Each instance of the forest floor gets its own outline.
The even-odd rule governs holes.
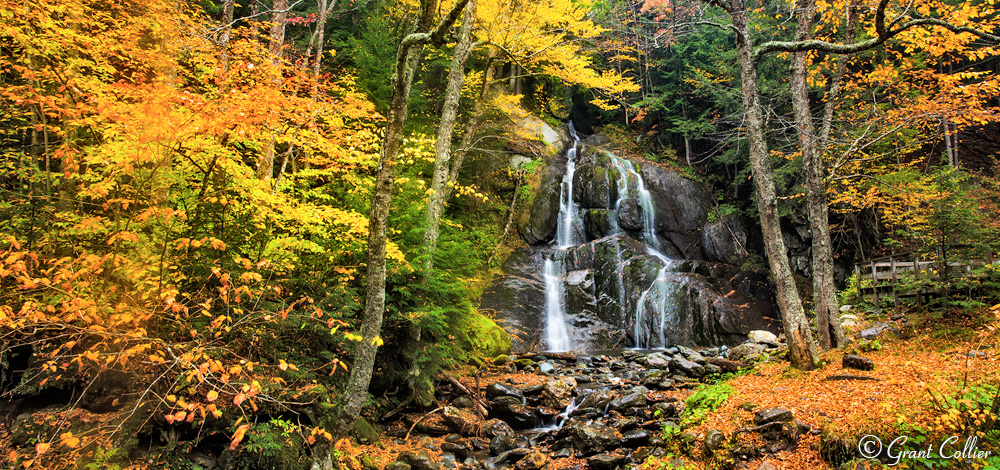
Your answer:
[[[665,440],[660,456],[623,464],[619,468],[667,469],[671,468],[819,469],[836,468],[821,453],[821,437],[833,441],[840,438],[849,446],[857,447],[857,439],[870,434],[888,442],[903,435],[936,446],[947,436],[958,436],[955,452],[960,451],[968,437],[979,437],[978,450],[987,450],[996,445],[996,432],[983,444],[986,430],[997,428],[996,406],[996,397],[977,396],[976,392],[995,390],[1000,378],[1000,355],[998,331],[1000,324],[1000,305],[978,317],[931,321],[921,320],[910,322],[901,338],[887,333],[869,341],[859,341],[859,331],[887,320],[873,318],[848,332],[854,340],[848,348],[830,351],[822,355],[823,366],[813,371],[800,371],[781,360],[772,359],[725,381],[733,391],[716,410],[708,410],[703,419],[684,430],[696,438],[684,445]],[[742,434],[745,440],[761,439],[743,431],[754,427],[754,410],[781,408],[793,412],[796,421],[807,424],[813,431],[802,434],[797,443],[782,451],[762,451],[762,457],[741,460],[724,453],[707,453],[702,443],[709,430],[720,431],[735,444],[734,434]],[[379,445],[361,446],[343,441],[338,446],[348,466],[356,466],[363,456],[369,467],[385,468],[404,452],[429,450],[433,459],[447,438],[414,434],[401,420],[387,427]],[[541,384],[552,378],[530,373],[504,373],[495,369],[478,379],[481,388],[496,381],[524,388]],[[919,461],[935,468],[984,468],[988,461],[976,458],[933,462],[932,458]],[[549,459],[543,469],[588,468],[587,458],[575,453],[567,458]],[[859,354],[873,361],[876,367],[869,372],[843,368],[842,361],[845,354]],[[651,396],[658,393],[671,396],[682,401],[691,395],[692,389],[681,389],[671,392],[649,392],[653,401],[665,398]],[[883,466],[874,461],[860,461],[849,468],[873,468]],[[410,416],[428,423],[440,419],[436,413]],[[475,389],[475,379],[470,375],[458,378],[471,389]],[[760,442],[761,449],[767,449],[767,443]]]

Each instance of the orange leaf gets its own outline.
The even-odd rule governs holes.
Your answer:
[[[211,402],[215,401],[218,397],[219,396],[218,392],[214,390],[210,390],[207,394],[206,401]]]

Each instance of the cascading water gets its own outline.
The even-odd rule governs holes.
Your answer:
[[[659,271],[655,280],[642,294],[636,303],[633,318],[633,334],[636,348],[666,347],[668,343],[665,327],[675,308],[669,300],[677,287],[669,279],[668,268],[670,261],[661,251],[661,242],[656,234],[655,209],[651,193],[646,187],[642,177],[632,162],[608,152],[612,165],[618,173],[617,193],[612,220],[612,232],[617,234],[624,233],[618,221],[624,202],[629,199],[634,200],[641,212],[642,222],[642,239],[649,253],[669,264]],[[544,260],[543,277],[545,282],[544,331],[545,349],[552,351],[567,351],[574,347],[571,337],[571,328],[566,319],[563,281],[565,276],[563,255],[566,250],[583,242],[583,228],[579,209],[574,199],[573,183],[580,143],[575,130],[570,123],[569,128],[574,141],[573,145],[567,152],[566,172],[560,186],[560,201],[555,244],[557,250]],[[625,266],[619,244],[616,248],[617,254],[616,273],[619,280],[619,306],[626,308],[627,302],[623,280]]]
[[[659,253],[661,247],[660,242],[655,232],[655,209],[650,191],[646,189],[641,175],[637,172],[633,163],[629,160],[621,158],[609,152],[612,164],[619,174],[618,189],[618,197],[615,204],[615,212],[620,213],[622,203],[632,195],[630,182],[635,180],[635,198],[642,210],[643,228],[643,240],[647,246]],[[617,219],[614,225],[617,229]]]
[[[562,269],[557,268],[556,263],[552,258],[544,260],[543,275],[545,283],[545,296],[546,300],[545,311],[545,323],[544,330],[547,349],[551,351],[569,351],[572,346],[569,334],[569,327],[566,322],[563,310],[563,286],[560,274]]]
[[[581,241],[577,235],[583,230],[579,214],[579,210],[574,200],[573,189],[573,181],[579,142],[579,137],[571,122],[568,126],[574,141],[572,146],[567,152],[566,172],[563,178],[560,189],[560,204],[557,224],[556,245],[560,251],[554,253],[544,261],[543,274],[545,285],[545,324],[544,328],[545,346],[549,351],[569,351],[573,346],[569,331],[570,327],[565,318],[564,307],[563,277],[565,273],[561,262],[557,263],[554,258]]]

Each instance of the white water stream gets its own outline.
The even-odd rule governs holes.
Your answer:
[[[642,223],[642,238],[648,253],[659,258],[669,264],[660,269],[655,280],[640,296],[633,313],[633,335],[636,348],[664,348],[669,345],[665,327],[676,309],[670,300],[677,287],[669,278],[668,268],[671,260],[661,252],[661,243],[656,233],[654,201],[651,194],[632,162],[608,152],[612,165],[618,173],[617,188],[617,197],[611,217],[612,233],[623,233],[618,220],[623,203],[629,199],[633,199],[641,211]],[[584,242],[581,212],[574,199],[573,181],[581,141],[571,123],[569,129],[574,140],[573,145],[567,152],[566,172],[560,186],[560,201],[555,244],[556,250],[545,259],[542,274],[545,282],[544,329],[544,343],[542,349],[555,352],[569,351],[575,347],[572,340],[572,326],[568,324],[565,309],[564,279],[566,274],[564,259],[567,250]],[[616,246],[616,270],[619,304],[626,309],[625,275],[621,247]]]

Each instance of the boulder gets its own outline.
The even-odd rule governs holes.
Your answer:
[[[553,380],[545,383],[541,392],[543,403],[548,406],[560,410],[566,409],[572,403],[574,390],[577,385],[576,380],[571,377],[564,377],[557,380]]]
[[[771,347],[776,347],[780,344],[777,337],[773,332],[762,330],[756,330],[749,332],[748,337],[749,340],[755,343],[764,344]]]
[[[703,228],[701,234],[701,241],[708,261],[715,261],[739,266],[746,260],[749,235],[748,225],[744,217],[734,214],[730,214],[707,224]]]
[[[439,470],[440,468],[439,462],[434,459],[429,455],[427,450],[422,450],[418,451],[407,451],[402,453],[397,457],[397,461],[402,462],[409,465],[412,470]]]

